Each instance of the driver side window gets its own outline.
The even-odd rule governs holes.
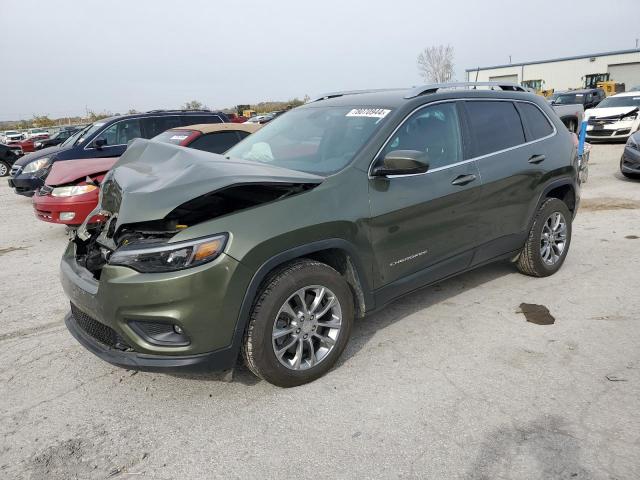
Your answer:
[[[96,137],[96,140],[99,139],[105,140],[105,146],[126,145],[131,139],[142,137],[139,119],[132,119],[123,121],[117,122],[107,128]]]
[[[383,156],[394,150],[415,150],[423,152],[427,155],[430,170],[436,168],[442,167],[462,161],[462,152],[460,128],[456,105],[452,103],[443,103],[426,107],[416,112],[405,121],[391,139],[382,152]]]

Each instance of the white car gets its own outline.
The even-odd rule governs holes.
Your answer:
[[[24,139],[25,138],[23,134],[18,131],[8,130],[3,132],[2,139],[2,143],[7,144],[7,145],[13,143],[18,142]]]
[[[608,97],[600,103],[596,107],[585,111],[585,118],[588,122],[586,135],[588,140],[612,140],[616,139],[625,140],[640,128],[640,92],[634,92],[632,91],[618,94]]]
[[[27,138],[30,139],[42,138],[43,139],[49,138],[49,134],[48,130],[41,128],[32,128],[27,131]]]

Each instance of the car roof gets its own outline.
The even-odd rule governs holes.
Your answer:
[[[618,93],[612,96],[620,97],[631,96],[639,96],[639,92],[637,91],[626,91],[628,92],[624,92]]]
[[[150,110],[152,111],[120,115],[116,115],[95,121],[102,123],[108,123],[119,120],[131,118],[140,118],[175,115],[188,116],[203,116],[209,115],[213,116],[217,115],[218,116],[222,115],[223,119],[225,115],[222,111],[199,110]]]
[[[587,93],[595,91],[603,90],[602,88],[596,87],[598,88],[577,89],[566,90],[555,92],[553,93],[566,94],[574,94]]]
[[[533,95],[517,84],[508,82],[452,82],[450,83],[422,85],[409,88],[400,88],[373,90],[363,90],[329,93],[321,95],[316,99],[304,105],[304,107],[325,106],[382,107],[397,108],[419,99],[425,103],[431,99],[435,100],[444,97],[440,94],[445,94],[447,98],[460,98],[470,96],[481,96],[487,98],[495,97],[500,98],[516,98],[520,95]]]
[[[249,133],[253,133],[262,127],[262,125],[256,124],[218,123],[214,123],[212,124],[198,124],[173,128],[170,130],[197,130],[204,134],[206,134],[221,131],[243,131]]]

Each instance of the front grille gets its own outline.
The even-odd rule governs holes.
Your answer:
[[[13,166],[11,169],[10,174],[13,178],[14,177],[19,174],[22,168],[21,166]]]
[[[588,120],[588,124],[591,125],[604,125],[611,124],[619,122],[620,118],[610,119],[598,119],[594,117],[590,117]]]
[[[71,312],[79,327],[86,333],[104,345],[121,350],[130,350],[131,348],[115,330],[97,321],[77,308],[74,304],[71,304]]]
[[[614,133],[614,130],[592,130],[587,132],[588,136],[592,136],[609,137]]]

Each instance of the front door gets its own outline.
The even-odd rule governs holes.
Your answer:
[[[429,166],[427,173],[413,175],[370,178],[370,234],[378,272],[374,288],[383,287],[402,279],[415,285],[432,281],[464,269],[470,262],[476,239],[476,221],[479,210],[478,202],[481,185],[480,175],[475,160],[465,160],[462,138],[459,110],[455,101],[425,106],[406,119],[388,141],[378,159],[395,150],[418,150],[426,153]]]

